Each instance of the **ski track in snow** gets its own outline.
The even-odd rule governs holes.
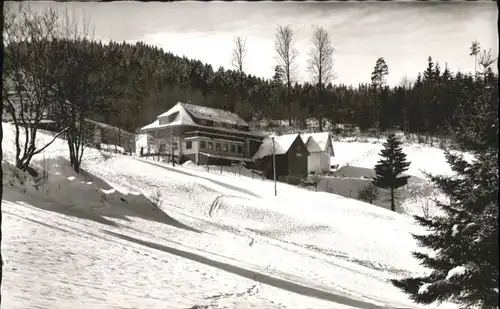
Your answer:
[[[108,161],[103,160],[98,152],[89,150],[85,158],[83,168],[97,177],[96,181],[70,175],[72,192],[77,193],[78,186],[96,186],[100,178],[110,186],[94,194],[104,195],[111,212],[121,209],[119,199],[133,201],[132,194],[151,196],[157,191],[162,194],[162,209],[172,217],[190,228],[134,217],[103,217],[104,221],[87,220],[70,211],[81,208],[91,196],[71,196],[74,206],[64,208],[68,213],[37,206],[36,192],[29,201],[19,201],[18,187],[4,186],[12,200],[2,201],[4,217],[3,230],[15,232],[4,233],[3,245],[4,265],[2,301],[6,308],[189,308],[195,305],[218,308],[425,308],[414,304],[387,281],[397,276],[423,271],[408,254],[416,247],[409,233],[420,230],[408,218],[352,200],[323,193],[312,192],[284,184],[278,184],[279,197],[274,197],[271,182],[223,173],[208,172],[195,168],[178,166],[174,168],[121,155],[115,155]],[[66,157],[64,141],[58,140],[43,153],[45,158]],[[365,154],[356,164],[364,164],[372,154]],[[53,196],[65,194],[52,187]],[[98,211],[103,207],[96,205],[90,211]],[[52,174],[66,174],[64,168]]]

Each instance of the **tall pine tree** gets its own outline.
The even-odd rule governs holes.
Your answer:
[[[428,253],[416,252],[412,253],[426,267],[432,271],[426,275],[392,281],[395,286],[400,288],[418,303],[430,304],[434,302],[453,301],[465,308],[476,308],[487,309],[498,308],[498,274],[499,270],[498,249],[498,190],[499,184],[498,151],[498,76],[493,75],[490,70],[484,70],[483,76],[475,81],[473,88],[461,87],[468,92],[468,96],[461,96],[459,128],[455,128],[456,139],[461,149],[474,155],[472,162],[465,161],[462,156],[447,152],[447,160],[455,173],[454,177],[431,176],[431,180],[449,197],[449,202],[443,203],[436,201],[439,208],[443,210],[443,215],[428,219],[418,216],[414,218],[431,233],[424,235],[413,235],[420,245],[428,249]]]
[[[390,190],[391,211],[396,211],[395,207],[396,191],[399,188],[406,185],[410,176],[401,176],[400,174],[409,169],[410,162],[406,161],[406,154],[402,151],[401,142],[393,132],[388,135],[387,141],[383,144],[384,148],[380,154],[382,158],[380,159],[375,167],[376,176],[371,182],[377,187]]]

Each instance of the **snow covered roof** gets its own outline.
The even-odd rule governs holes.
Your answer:
[[[332,134],[328,132],[320,132],[318,133],[305,133],[301,134],[302,140],[303,138],[304,143],[306,143],[310,152],[325,151],[327,147],[328,143],[328,139],[332,140]],[[309,144],[307,144],[310,137],[311,138],[312,138],[317,146],[319,146],[320,150],[313,150],[317,148],[311,142],[311,149],[309,149]]]
[[[310,137],[306,138],[302,137],[303,140],[309,152],[313,153],[314,152],[322,152],[322,150],[320,146],[318,144],[313,138],[311,135]]]
[[[144,132],[170,127],[183,125],[187,126],[210,129],[215,129],[222,132],[244,134],[248,136],[263,137],[265,135],[255,132],[250,132],[239,130],[234,128],[212,127],[208,126],[200,125],[194,122],[186,106],[196,106],[191,104],[179,103],[168,111],[158,116],[155,121],[141,128],[139,132]],[[160,119],[174,114],[178,113],[173,121],[166,124],[160,124]],[[218,111],[215,109],[206,108],[208,109]],[[219,111],[226,113],[230,113],[220,110]],[[234,116],[239,118],[237,115],[233,114]],[[215,118],[210,118],[213,120]],[[243,123],[245,123],[242,119]],[[226,123],[229,121],[225,121]],[[242,125],[241,123],[238,125]]]
[[[293,143],[299,136],[299,134],[286,134],[288,135],[275,136],[270,136],[264,139],[261,145],[257,151],[254,155],[252,159],[254,160],[262,158],[273,154],[273,143],[272,138],[274,137],[274,142],[275,152],[274,150],[275,155],[279,155],[286,154]]]
[[[158,116],[157,117],[158,120],[165,117],[173,115],[177,113],[177,114],[174,119],[171,119],[168,124],[163,124],[161,125],[158,123],[157,127],[164,127],[180,125],[194,125],[196,124],[193,120],[191,116],[182,104],[183,103],[179,103],[166,112]]]
[[[159,121],[157,118],[155,121],[141,128],[140,131],[144,131],[152,129],[156,129],[161,127],[165,127],[166,125],[159,126],[161,125],[159,125]]]
[[[187,125],[195,127],[202,129],[216,129],[217,131],[231,133],[243,134],[252,137],[264,137],[264,134],[256,132],[251,132],[243,131],[235,129],[223,128],[217,128],[206,126],[196,124],[192,123]],[[181,121],[177,121],[167,124],[160,125],[158,119],[153,122],[143,127],[139,131],[142,133],[146,133],[146,132],[173,126],[186,125],[186,124]]]
[[[176,107],[181,107],[193,116],[197,118],[202,119],[225,123],[236,125],[244,126],[248,126],[248,124],[236,114],[231,112],[220,109],[213,108],[186,103],[179,102],[176,106],[168,111],[158,116],[158,118],[168,116],[172,114],[177,111]]]
[[[85,119],[85,121],[96,125],[102,128],[106,128],[111,130],[120,131],[121,131],[122,134],[126,135],[135,136],[136,134],[119,128],[111,125],[93,120],[89,119]]]

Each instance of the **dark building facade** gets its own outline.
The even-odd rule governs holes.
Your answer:
[[[296,134],[294,135],[278,136],[274,137],[274,147],[276,170],[276,175],[278,180],[293,183],[299,183],[301,178],[306,178],[308,174],[308,159],[309,153],[300,135]],[[255,168],[262,170],[268,179],[273,179],[274,175],[273,166],[273,137],[268,137],[262,144],[257,152],[254,156],[255,162]]]

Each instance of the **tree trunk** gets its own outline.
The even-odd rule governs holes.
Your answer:
[[[288,96],[287,94],[288,102],[288,119],[289,125],[291,128],[292,124],[291,106],[291,86],[289,82],[288,85]]]
[[[321,132],[323,132],[323,126],[322,119],[323,121],[322,112],[322,108],[321,110],[322,102],[322,86],[320,81],[319,85],[318,98],[317,106],[318,108],[317,112],[318,112],[319,130]]]
[[[74,171],[77,173],[80,173],[80,169],[81,163],[76,160],[73,167],[74,167]]]
[[[396,211],[395,204],[394,188],[391,188],[391,211],[395,212]]]
[[[69,151],[70,163],[73,168],[75,168],[76,156],[74,147],[73,142],[73,137],[70,135],[68,135],[68,139],[67,140]]]

